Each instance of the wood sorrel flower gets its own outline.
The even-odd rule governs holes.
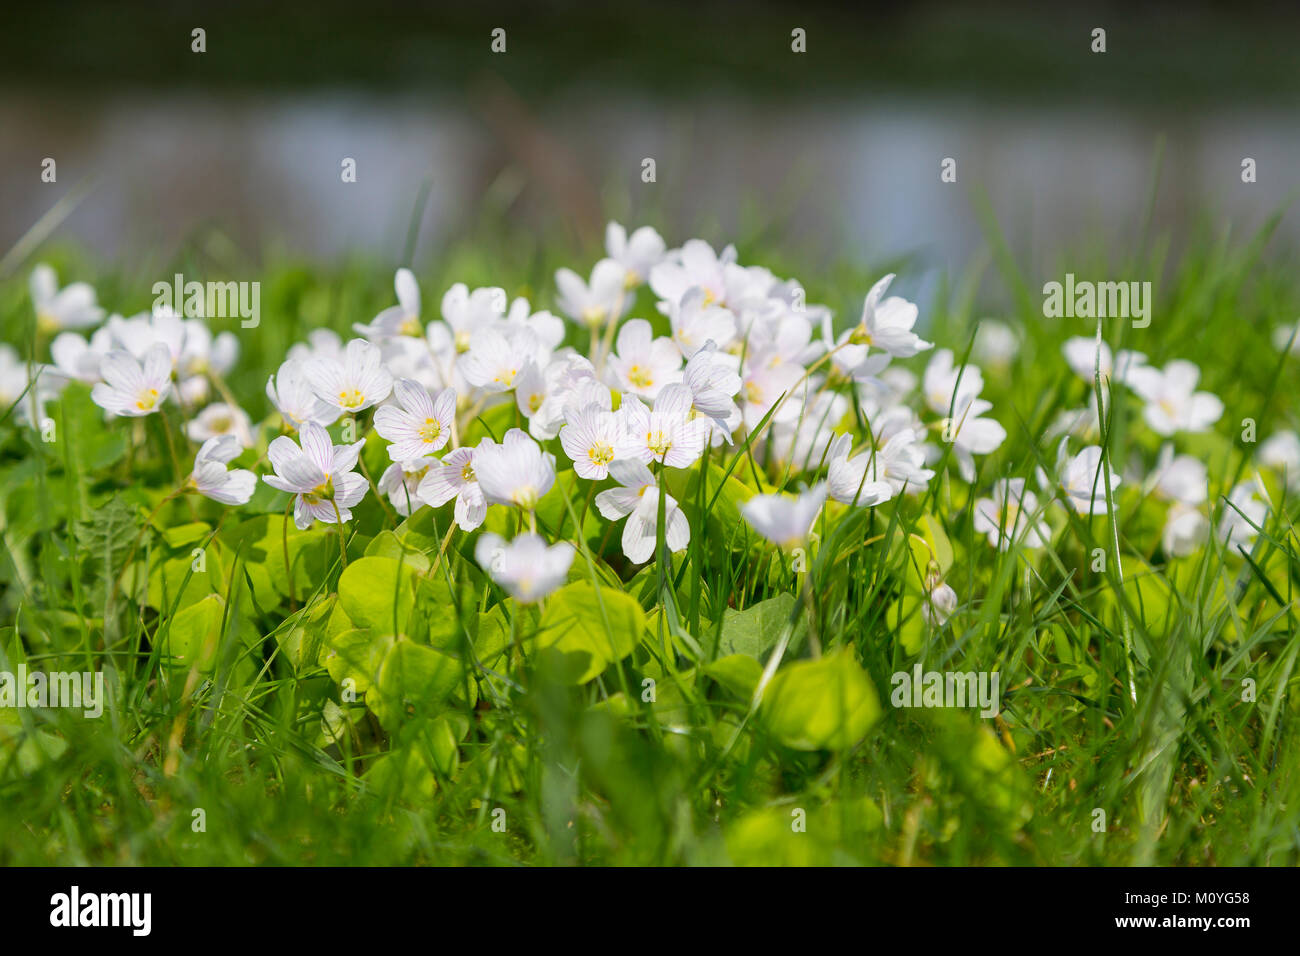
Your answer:
[[[93,385],[92,396],[94,402],[113,414],[129,417],[141,417],[158,411],[171,390],[172,357],[164,344],[156,343],[146,352],[142,362],[126,350],[115,350],[108,353],[100,364],[104,381]]]
[[[362,500],[368,487],[365,478],[353,472],[364,440],[351,444],[335,446],[325,429],[312,422],[303,422],[299,432],[301,446],[288,436],[280,436],[270,443],[267,453],[276,474],[262,477],[265,482],[275,488],[295,495],[294,516],[296,527],[304,530],[317,521],[328,523],[347,522],[351,517],[350,508]]]

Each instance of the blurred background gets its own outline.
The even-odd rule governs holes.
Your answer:
[[[655,224],[673,245],[694,234],[714,242],[772,240],[799,250],[802,262],[913,260],[912,295],[924,295],[925,276],[959,271],[988,247],[988,224],[994,221],[1029,277],[1057,273],[1062,250],[1084,246],[1111,260],[1148,235],[1164,235],[1174,247],[1194,229],[1249,235],[1284,205],[1300,178],[1300,72],[1295,69],[1300,10],[1246,2],[1070,7],[1047,4],[919,3],[861,7],[818,3],[667,2],[610,7],[545,1],[455,5],[325,0],[304,6],[239,2],[135,7],[94,3],[15,4],[0,14],[0,254],[5,272],[21,271],[46,234],[79,245],[101,262],[169,261],[197,235],[218,236],[255,262],[277,252],[323,263],[362,252],[390,265],[431,260],[491,219],[519,234],[571,243],[582,272],[599,253],[604,220]],[[1285,216],[1278,237],[1294,248],[1300,220]],[[940,182],[940,162],[957,159],[957,183]],[[1241,182],[1242,158],[1257,161],[1257,183]],[[340,181],[343,158],[356,159],[357,182]],[[57,161],[57,183],[39,179],[46,156]],[[191,52],[193,28],[206,30],[206,53]],[[505,29],[506,53],[491,52],[492,29]],[[806,53],[791,52],[793,29],[806,30]],[[1106,29],[1106,53],[1091,52],[1095,27]],[[655,159],[656,182],[641,181],[645,158]]]

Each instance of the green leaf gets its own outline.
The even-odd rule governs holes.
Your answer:
[[[174,548],[180,548],[204,539],[211,532],[211,526],[204,522],[192,522],[162,529],[162,537],[168,546]]]
[[[285,551],[286,539],[288,550],[288,563],[293,575],[293,594],[300,603],[319,589],[338,556],[334,532],[318,528],[301,531],[281,513],[256,516],[220,533],[220,538],[233,552],[239,548],[256,586],[261,580],[268,580],[279,595],[286,596],[290,593]],[[266,600],[259,589],[259,601]]]
[[[383,530],[373,538],[367,546],[365,552],[366,556],[379,556],[405,562],[421,572],[427,571],[431,565],[430,558],[404,544],[402,538],[392,531]]]
[[[630,654],[645,633],[645,615],[640,605],[629,595],[611,588],[598,588],[584,581],[567,585],[553,594],[547,601],[536,638],[536,646],[560,662],[560,672],[573,683],[585,683],[601,673],[609,664]]]
[[[382,661],[395,640],[391,635],[380,636],[368,629],[350,629],[328,636],[326,642],[329,649],[324,655],[323,661],[328,673],[340,685],[349,680],[353,683],[351,689],[359,697],[369,691],[374,684]]]
[[[89,386],[79,382],[70,382],[61,395],[58,411],[51,409],[50,414],[57,426],[63,429],[62,439],[75,451],[72,457],[73,466],[88,473],[105,469],[120,460],[126,452],[129,425],[118,419],[106,425],[103,410],[91,400]]]
[[[785,592],[767,600],[756,603],[742,611],[725,608],[721,630],[716,647],[711,650],[717,656],[744,654],[760,660],[777,642],[783,629],[789,621],[796,600],[792,594]],[[806,623],[801,618],[798,627],[806,631]]]
[[[179,611],[172,620],[163,637],[161,647],[165,663],[184,669],[194,666],[200,673],[212,673],[218,654],[226,605],[225,601],[218,593],[209,595]]]
[[[762,674],[762,666],[757,659],[746,654],[740,653],[721,658],[702,668],[705,673],[737,697],[747,700],[751,700]]]
[[[351,628],[351,621],[339,606],[336,594],[332,594],[318,600],[290,617],[275,633],[276,640],[281,652],[299,672],[312,669],[322,662],[328,647],[328,639]]]
[[[768,730],[785,745],[797,750],[845,749],[858,743],[882,714],[873,685],[847,648],[817,660],[799,661],[778,670],[766,689],[761,707],[761,715]]]
[[[415,602],[415,593],[418,577],[413,568],[389,557],[367,556],[352,562],[339,578],[338,592],[341,605],[353,623],[359,628],[373,628],[403,632],[407,625]]]
[[[389,649],[380,666],[374,692],[367,693],[367,703],[375,712],[386,729],[393,730],[409,717],[428,716],[436,712],[442,703],[464,680],[464,668],[459,660],[433,648],[399,638]]]

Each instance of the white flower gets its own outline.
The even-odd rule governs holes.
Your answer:
[[[56,270],[45,264],[38,264],[33,270],[29,280],[29,289],[37,317],[38,329],[47,333],[59,330],[84,328],[98,324],[104,319],[104,309],[97,307],[95,291],[87,282],[74,282],[59,290]]]
[[[928,364],[923,376],[922,389],[925,400],[931,411],[946,416],[953,410],[959,410],[978,397],[984,386],[982,374],[977,367],[969,365],[954,368],[952,350],[943,349],[936,351]]]
[[[916,435],[911,429],[902,429],[889,437],[880,448],[867,450],[849,459],[852,442],[851,435],[838,436],[831,446],[828,458],[827,488],[830,497],[842,503],[867,507],[878,505],[889,500],[906,489],[915,491],[924,487],[934,476],[934,472],[924,467],[924,453],[916,443]]]
[[[647,466],[643,462],[625,459],[612,462],[608,473],[621,486],[598,493],[595,499],[596,507],[605,518],[612,521],[627,516],[622,536],[623,553],[634,564],[644,563],[653,555],[656,547],[660,491]],[[664,492],[665,545],[670,552],[680,552],[690,543],[690,525],[673,497]]]
[[[157,412],[171,391],[172,359],[164,345],[156,344],[144,356],[143,363],[127,351],[115,350],[108,353],[101,363],[101,371],[104,381],[93,385],[92,396],[93,401],[106,410],[120,416],[139,417]]]
[[[296,430],[305,422],[309,421],[322,426],[333,424],[341,416],[338,408],[325,402],[318,397],[307,377],[303,360],[290,358],[283,363],[276,374],[268,379],[266,390],[267,397],[288,426]]]
[[[1108,513],[1107,487],[1102,468],[1102,449],[1097,446],[1089,446],[1071,458],[1068,453],[1067,442],[1064,438],[1058,447],[1057,462],[1057,473],[1066,501],[1081,515],[1096,515]],[[1121,482],[1120,475],[1111,470],[1109,490],[1112,495]]]
[[[799,365],[787,362],[774,365],[768,365],[750,361],[742,372],[742,384],[739,394],[742,418],[746,427],[755,429],[783,394],[794,392],[803,383],[803,393],[808,392],[804,369]],[[787,400],[773,416],[773,421],[798,419],[801,407],[800,402]]]
[[[715,343],[709,341],[692,355],[686,364],[681,383],[689,390],[693,412],[711,419],[714,425],[711,433],[732,444],[731,432],[741,421],[740,410],[734,399],[743,384],[732,363],[734,357],[718,352]]]
[[[1002,445],[1007,436],[1004,427],[994,419],[980,417],[992,408],[992,404],[982,399],[972,398],[956,408],[952,417],[944,420],[942,438],[952,444],[953,455],[957,462],[962,479],[969,482],[974,480],[975,472],[973,456],[990,454]]]
[[[544,452],[535,440],[518,428],[511,428],[499,444],[486,437],[477,446],[474,456],[474,470],[487,503],[512,505],[528,511],[534,509],[539,501],[550,489],[555,479],[555,460],[552,454]]]
[[[972,350],[972,354],[976,361],[1002,370],[1010,365],[1018,353],[1020,345],[1017,334],[1009,325],[996,320],[986,319],[979,322]]]
[[[607,376],[608,383],[630,394],[653,400],[665,386],[682,380],[682,356],[672,340],[664,337],[653,338],[650,323],[642,319],[632,319],[622,326],[617,336],[617,354],[609,356]]]
[[[540,442],[554,438],[571,414],[591,404],[596,404],[608,411],[612,405],[610,389],[596,380],[594,367],[588,360],[570,348],[558,352],[544,369],[537,371],[535,366],[527,366],[515,384],[516,405],[529,422],[529,433]]]
[[[566,334],[567,326],[564,320],[545,310],[532,312],[529,300],[523,297],[518,297],[511,303],[502,326],[507,330],[528,329],[539,344],[539,364],[543,364],[549,353],[559,348]]]
[[[545,406],[547,395],[547,382],[545,372],[532,361],[526,361],[514,380],[514,389],[516,406],[524,417],[530,420],[530,433],[532,433],[531,418]]]
[[[631,307],[634,297],[627,291],[628,273],[625,267],[615,260],[606,258],[598,261],[593,269],[589,284],[570,269],[562,268],[557,271],[555,277],[558,293],[559,310],[576,322],[589,327],[602,327],[621,318]]]
[[[301,446],[290,437],[280,436],[273,440],[268,449],[268,456],[276,474],[263,476],[265,482],[275,488],[295,495],[294,518],[297,527],[304,530],[317,521],[329,524],[351,520],[351,507],[361,501],[368,487],[366,479],[352,471],[365,441],[335,446],[323,427],[307,420],[299,428]]]
[[[679,250],[670,254],[651,270],[649,281],[651,288],[660,299],[669,302],[680,302],[688,290],[697,286],[703,288],[705,304],[726,304],[727,296],[726,265],[735,263],[736,252],[733,246],[727,246],[719,256],[706,241],[691,238]]]
[[[831,445],[835,439],[835,431],[831,426],[844,418],[851,406],[850,398],[838,392],[819,392],[809,397],[806,386],[803,395],[790,404],[802,409],[802,414],[789,419],[781,415],[774,416],[772,427],[756,452],[768,466],[796,468],[802,470],[816,469],[828,458]]]
[[[525,533],[508,542],[490,531],[480,537],[475,548],[475,558],[494,581],[505,589],[515,600],[525,604],[536,603],[564,583],[575,556],[572,544],[561,542],[549,547],[540,535]]]
[[[456,408],[456,392],[450,388],[443,389],[434,399],[424,386],[411,379],[400,379],[393,385],[393,393],[398,404],[382,406],[375,411],[374,426],[379,435],[391,443],[387,449],[392,462],[404,462],[428,456],[444,447],[449,441]]]
[[[100,368],[103,358],[113,347],[112,335],[107,328],[100,328],[91,335],[89,342],[78,333],[69,331],[63,332],[56,336],[51,343],[51,355],[58,373],[69,379],[74,379],[90,385],[101,381]]]
[[[1268,503],[1261,497],[1258,483],[1252,479],[1240,483],[1231,490],[1223,507],[1218,530],[1220,537],[1230,546],[1248,546],[1258,534],[1257,528],[1262,527],[1268,514]]]
[[[673,468],[687,468],[703,453],[708,425],[703,419],[691,419],[691,394],[684,385],[676,384],[665,387],[651,411],[634,396],[625,396],[618,413],[622,424],[622,434],[615,450],[615,458],[631,458],[645,463],[656,461]]]
[[[180,352],[176,362],[176,371],[179,379],[205,375],[211,372],[223,376],[235,366],[239,352],[238,338],[228,330],[214,337],[206,324],[201,319],[187,319],[182,322],[183,335]]]
[[[355,413],[384,401],[392,391],[392,378],[382,361],[382,354],[376,346],[363,339],[354,339],[348,342],[341,359],[319,357],[308,360],[305,367],[305,374],[317,396],[324,402],[342,413]]]
[[[862,357],[865,358],[867,348],[876,347],[896,358],[910,357],[933,347],[933,343],[920,339],[912,330],[918,316],[918,306],[898,296],[881,299],[895,274],[889,274],[877,282],[866,296],[859,325],[848,332],[845,340],[862,349]],[[845,364],[854,367],[862,363],[846,360]]]
[[[166,348],[171,369],[175,371],[183,352],[186,336],[185,320],[173,310],[164,307],[152,312],[134,316],[128,319],[117,315],[110,316],[106,326],[115,345],[129,352],[138,359],[142,359],[155,346],[161,344]]]
[[[948,620],[957,607],[958,597],[954,589],[943,581],[931,579],[927,584],[921,610],[923,620],[932,627],[940,627]]]
[[[819,484],[793,497],[779,494],[761,494],[751,497],[741,508],[742,517],[766,539],[783,548],[793,548],[807,541],[813,523],[821,509],[826,497],[827,491],[825,484]]]
[[[286,359],[301,362],[314,358],[324,358],[342,361],[344,348],[342,341],[337,333],[329,329],[316,329],[307,334],[308,343],[296,343],[289,348]]]
[[[476,332],[471,337],[469,350],[458,359],[458,369],[471,385],[493,392],[504,392],[514,388],[518,377],[528,364],[535,363],[539,352],[538,342],[531,330],[521,327],[504,331],[487,329]]]
[[[1177,502],[1190,506],[1197,506],[1205,502],[1208,496],[1208,472],[1204,463],[1189,455],[1174,456],[1172,444],[1165,444],[1161,450],[1155,467],[1149,479],[1151,487],[1157,496],[1164,500]]]
[[[1260,463],[1265,466],[1285,475],[1288,486],[1293,487],[1300,486],[1300,437],[1294,431],[1281,430],[1261,444],[1258,453]]]
[[[1121,350],[1113,356],[1108,343],[1101,342],[1099,348],[1095,337],[1076,336],[1067,340],[1062,347],[1067,363],[1078,377],[1089,383],[1095,383],[1095,371],[1099,370],[1103,378],[1116,380],[1128,384],[1136,370],[1145,367],[1147,357],[1144,353],[1128,350]]]
[[[1029,549],[1039,549],[1046,546],[1050,538],[1050,527],[1037,513],[1039,507],[1037,496],[1025,488],[1024,478],[1002,479],[996,483],[991,498],[980,498],[975,503],[973,522],[975,531],[986,535],[990,545],[1005,552],[1017,541]]]
[[[257,479],[253,472],[245,469],[228,470],[227,466],[242,450],[239,442],[233,434],[222,434],[208,438],[199,449],[189,480],[195,490],[207,497],[228,505],[244,505],[251,499],[257,485]]]
[[[822,320],[823,337],[815,340],[811,309],[794,313],[784,302],[768,299],[759,308],[748,308],[740,313],[740,328],[745,339],[746,363],[770,367],[788,363],[801,368],[819,359],[834,342],[828,337],[830,311],[825,309]]]
[[[1095,390],[1089,390],[1088,395],[1088,403],[1086,407],[1062,410],[1058,414],[1045,434],[1048,439],[1066,435],[1074,437],[1085,443],[1097,443],[1101,437],[1101,427]]]
[[[432,465],[418,487],[419,498],[436,508],[455,498],[456,502],[454,509],[454,517],[457,524],[464,532],[472,531],[481,525],[486,516],[487,503],[478,482],[474,467],[475,449],[466,446],[449,452],[439,463]]]
[[[612,220],[606,227],[606,250],[608,257],[618,263],[625,271],[624,284],[630,288],[645,282],[653,268],[663,259],[666,248],[665,241],[653,227],[643,226],[637,229],[628,237],[625,228]]]
[[[1209,521],[1198,508],[1175,502],[1169,510],[1162,533],[1162,548],[1171,557],[1186,557],[1200,548],[1208,538],[1210,527]]]
[[[1222,415],[1225,406],[1218,397],[1208,392],[1195,390],[1200,374],[1199,368],[1192,362],[1177,360],[1168,363],[1162,371],[1150,366],[1134,369],[1129,375],[1128,384],[1146,403],[1142,414],[1148,426],[1162,436],[1169,436],[1179,432],[1201,432],[1210,428]]]
[[[354,330],[373,342],[381,342],[390,338],[400,336],[419,337],[423,332],[420,319],[421,309],[421,298],[418,284],[412,272],[405,268],[399,268],[395,275],[394,285],[399,304],[383,309],[369,324],[353,323]]]
[[[403,517],[407,516],[418,507],[422,500],[419,495],[419,487],[429,472],[430,468],[439,465],[437,459],[432,457],[424,457],[413,460],[393,463],[384,471],[376,485],[378,491],[387,496],[395,511]]]
[[[1278,327],[1274,330],[1272,339],[1276,348],[1284,351],[1290,348],[1291,353],[1300,355],[1300,326],[1283,325]]]
[[[193,441],[202,443],[218,436],[229,436],[235,438],[240,447],[251,447],[253,443],[251,421],[249,417],[241,408],[223,403],[215,403],[206,407],[193,419],[185,424],[186,435]]]
[[[508,300],[505,290],[498,287],[484,287],[470,291],[464,283],[456,283],[444,294],[441,304],[441,315],[452,331],[455,352],[462,353],[467,351],[475,333],[497,327],[503,323]]]
[[[573,461],[575,474],[590,480],[602,480],[607,476],[622,434],[618,415],[593,403],[575,413],[559,434],[561,444],[567,456]]]
[[[718,306],[705,303],[704,290],[698,286],[687,291],[680,302],[669,307],[668,314],[672,331],[672,341],[680,351],[682,356],[688,359],[707,342],[711,340],[721,347],[729,345],[735,336],[736,322],[734,315],[728,310]]]

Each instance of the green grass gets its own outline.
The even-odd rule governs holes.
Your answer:
[[[164,505],[134,558],[129,545],[175,479],[155,420],[137,436],[123,419],[105,425],[77,388],[51,406],[61,439],[47,444],[9,418],[0,425],[4,552],[0,572],[0,650],[49,670],[103,668],[117,679],[116,704],[97,721],[60,711],[0,711],[0,862],[7,864],[691,864],[760,863],[1108,865],[1294,865],[1300,861],[1300,744],[1296,731],[1298,543],[1295,502],[1270,478],[1276,508],[1245,556],[1213,541],[1193,557],[1167,561],[1158,547],[1163,508],[1127,479],[1116,494],[1117,520],[1052,518],[1052,546],[1040,552],[995,552],[972,527],[971,503],[998,479],[1052,466],[1056,442],[1043,434],[1061,409],[1085,405],[1090,387],[1070,374],[1060,354],[1066,336],[1094,334],[1086,320],[1044,319],[1037,287],[1064,274],[1155,279],[1158,303],[1149,329],[1106,323],[1107,342],[1145,352],[1153,363],[1190,358],[1228,408],[1213,432],[1176,441],[1209,465],[1215,520],[1225,492],[1255,467],[1241,420],[1254,418],[1259,439],[1297,423],[1296,368],[1269,342],[1273,326],[1300,316],[1300,284],[1282,256],[1263,258],[1268,230],[1256,237],[1194,236],[1174,263],[1161,239],[1123,261],[1069,259],[1029,277],[991,232],[993,255],[945,283],[923,334],[962,356],[980,318],[996,316],[1019,330],[1024,344],[1010,369],[986,372],[986,395],[1010,437],[967,487],[948,458],[927,494],[868,510],[824,513],[803,575],[788,556],[764,547],[734,513],[762,470],[741,445],[670,484],[692,518],[692,545],[667,564],[630,569],[602,523],[579,537],[573,578],[599,584],[592,641],[629,637],[635,647],[584,685],[572,684],[571,660],[539,650],[539,612],[517,607],[476,568],[472,537],[457,533],[437,570],[425,573],[449,524],[449,509],[425,510],[400,528],[370,494],[348,529],[351,568],[368,552],[402,556],[416,569],[414,610],[398,626],[423,653],[397,674],[384,714],[341,700],[339,674],[374,673],[371,659],[319,658],[314,645],[339,641],[341,605],[399,615],[402,602],[371,582],[344,585],[333,533],[292,534],[292,599],[276,522],[285,501],[264,491],[237,514],[193,498]],[[202,237],[173,262],[131,262],[102,275],[68,249],[48,255],[64,279],[89,278],[106,304],[129,315],[157,275],[259,277],[263,283],[262,326],[239,333],[243,355],[229,384],[268,436],[278,427],[261,389],[290,344],[321,324],[343,331],[389,304],[392,262],[356,261],[326,270],[283,261],[254,271],[215,237]],[[555,266],[589,263],[596,252],[484,233],[415,264],[429,316],[450,283],[497,284],[550,308]],[[828,708],[832,747],[794,750],[775,716],[751,703],[715,662],[739,645],[763,661],[788,641],[777,679],[793,709],[822,702],[861,668],[881,707],[863,736],[850,715]],[[1004,710],[992,721],[968,711],[890,707],[890,676],[921,661],[926,670],[999,671]],[[844,321],[883,267],[804,262],[772,235],[739,238],[741,260],[797,277]],[[1103,439],[1112,468],[1150,467],[1160,442],[1140,421],[1138,399],[1117,385]],[[945,578],[961,601],[946,627],[926,628],[915,613],[918,563],[947,550]],[[27,353],[34,343],[24,281],[0,284],[2,337]],[[560,479],[541,521],[574,540],[586,489]],[[424,698],[436,677],[419,668],[455,661],[455,685]],[[823,667],[801,693],[792,675],[815,660],[809,625],[819,639]],[[373,476],[387,459],[376,435],[364,453]],[[192,548],[207,547],[206,571],[190,571]],[[794,489],[783,468],[762,480]],[[377,647],[386,628],[377,622],[364,639]],[[321,716],[347,727],[331,740]],[[147,565],[156,593],[139,596]],[[895,363],[921,373],[926,356]],[[647,292],[633,315],[654,315]]]

